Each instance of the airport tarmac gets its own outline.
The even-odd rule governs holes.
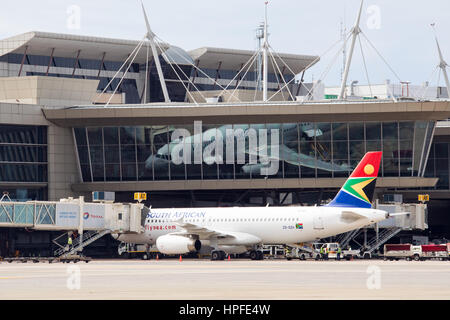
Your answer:
[[[273,260],[255,261],[245,260],[217,261],[186,259],[180,262],[176,259],[156,260],[95,260],[88,263],[67,264],[59,263],[0,263],[0,300],[13,299],[149,299],[176,300],[180,299],[199,300],[273,299],[277,300],[304,299],[444,299],[450,299],[450,261],[385,261],[379,260],[323,261]]]

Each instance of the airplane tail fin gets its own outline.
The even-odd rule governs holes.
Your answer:
[[[376,181],[381,161],[382,152],[367,152],[353,172],[347,180],[336,196],[327,206],[334,207],[371,208],[372,204],[371,203],[374,193]]]

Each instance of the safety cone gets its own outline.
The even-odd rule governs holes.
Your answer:
[[[182,259],[182,255],[179,256],[179,260],[181,263]]]
[[[231,255],[228,255],[228,261],[232,260],[231,259]]]

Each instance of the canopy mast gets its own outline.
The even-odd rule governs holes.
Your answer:
[[[158,52],[157,52],[154,40],[155,35],[151,30],[147,15],[143,4],[141,0],[141,3],[145,20],[146,24],[147,30],[146,38],[149,40],[151,48],[158,74],[165,101],[166,103],[171,102],[169,96],[164,76],[162,70],[159,58]]]
[[[440,67],[443,73],[446,84],[447,92],[449,100],[450,98],[450,84],[447,72],[447,69],[446,69],[448,65],[444,59],[443,56],[442,51],[441,51],[435,28],[435,23],[431,24],[431,25],[435,33],[435,38],[438,50],[440,61],[439,67]]]
[[[345,67],[345,68],[342,80],[340,94],[338,98],[340,100],[344,99],[345,97],[345,93],[346,87],[349,71],[351,64],[357,37],[360,34],[361,30],[359,26],[361,17],[364,0],[361,0],[360,10],[359,11],[357,19],[355,25],[352,30],[352,40],[349,53]]]
[[[268,101],[267,93],[268,89],[268,43],[267,22],[267,9],[268,1],[266,1],[265,4],[265,12],[264,33],[263,54],[263,101],[266,102]]]

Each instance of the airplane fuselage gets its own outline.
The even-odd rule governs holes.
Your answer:
[[[386,219],[386,212],[374,209],[323,207],[227,207],[223,208],[197,208],[175,209],[151,209],[145,220],[145,232],[140,239],[142,243],[154,244],[159,237],[169,234],[184,231],[177,223],[181,218],[184,223],[194,224],[199,227],[236,235],[235,239],[226,238],[222,240],[218,239],[216,245],[283,244],[290,244],[313,241],[357,229],[377,222]],[[120,235],[119,240],[127,242],[127,235]],[[201,237],[200,235],[199,240],[208,240]]]

